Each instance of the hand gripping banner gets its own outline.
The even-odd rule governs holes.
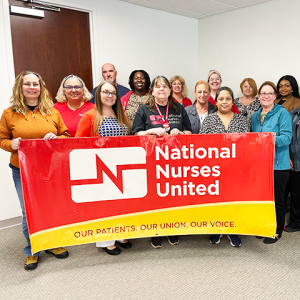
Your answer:
[[[153,236],[195,234],[230,234],[274,236],[276,228],[273,185],[273,168],[275,137],[272,133],[244,133],[238,134],[190,135],[169,136],[157,138],[153,136],[142,136],[91,138],[74,138],[50,140],[22,140],[19,150],[19,157],[24,200],[33,252],[51,248],[108,240],[139,238]]]

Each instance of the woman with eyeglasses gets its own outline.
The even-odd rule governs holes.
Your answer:
[[[31,270],[37,268],[38,264],[39,253],[32,253],[30,239],[28,229],[21,182],[18,155],[18,150],[22,140],[31,139],[37,139],[52,140],[58,138],[64,138],[69,137],[68,131],[59,112],[53,108],[53,102],[43,80],[39,74],[31,71],[23,71],[16,77],[13,89],[13,93],[10,102],[10,107],[3,112],[0,122],[0,147],[5,150],[11,152],[10,163],[9,165],[12,170],[12,175],[22,211],[22,228],[27,244],[23,251],[26,256],[25,266],[25,270]],[[46,250],[46,253],[53,255],[57,258],[65,258],[69,256],[68,251],[63,248],[54,248],[56,249]]]
[[[54,104],[54,108],[56,108],[60,113],[69,131],[70,136],[74,138],[78,124],[83,114],[94,107],[94,105],[88,101],[92,98],[92,94],[89,92],[81,78],[72,74],[64,78],[62,81],[56,96],[57,103]]]
[[[215,106],[216,104],[216,100],[215,102],[216,96],[216,94],[218,90],[221,86],[222,80],[220,72],[216,70],[210,70],[208,74],[208,79],[207,81],[209,84],[211,91],[209,99],[209,102],[213,104]],[[233,103],[232,107],[232,111],[239,114],[239,112],[234,103]]]
[[[118,90],[112,81],[103,81],[97,88],[95,94],[95,107],[84,114],[83,115],[78,125],[75,137],[98,137],[121,136],[127,136],[130,132],[130,125],[128,120],[125,115],[120,99],[120,96]],[[126,249],[131,248],[132,244],[130,241],[124,240],[97,242],[96,246],[101,248],[110,255],[117,255],[121,253],[121,250],[114,244],[117,242],[119,246]]]
[[[191,134],[191,125],[187,114],[183,106],[176,102],[174,100],[171,94],[171,85],[167,78],[163,76],[157,76],[152,82],[150,88],[152,95],[146,103],[139,106],[132,127],[132,134],[139,135],[147,135],[164,136],[166,135],[175,136],[183,134]],[[162,248],[162,237],[156,236],[151,238],[151,245],[155,248]],[[178,236],[168,236],[168,240],[171,245],[176,245],[180,242]]]
[[[258,93],[261,105],[260,109],[252,115],[251,124],[251,132],[272,132],[276,133],[274,163],[274,181],[275,203],[275,207],[277,224],[276,233],[273,239],[268,237],[264,238],[264,244],[271,244],[276,242],[281,238],[284,227],[285,219],[285,204],[284,197],[286,185],[288,181],[290,165],[289,152],[289,144],[291,143],[292,133],[292,121],[289,113],[282,105],[275,104],[275,100],[277,95],[277,89],[273,82],[267,81],[260,86]]]
[[[247,123],[245,117],[233,112],[232,109],[234,97],[233,93],[231,89],[227,87],[221,87],[216,94],[216,108],[214,112],[206,117],[203,122],[199,133],[202,134],[229,133],[241,133],[248,132],[248,128]],[[228,235],[231,246],[236,247],[241,247],[241,241],[238,235],[232,235]],[[215,234],[210,236],[210,240],[209,240],[211,244],[219,244],[221,239],[222,235],[218,234],[218,235]]]

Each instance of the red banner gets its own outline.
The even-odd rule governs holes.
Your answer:
[[[250,133],[244,134],[182,135],[175,137],[132,136],[126,137],[83,138],[58,139],[49,141],[39,140],[30,140],[22,141],[19,150],[19,158],[25,206],[33,251],[37,251],[62,246],[124,238],[133,238],[159,235],[215,233],[224,233],[274,236],[276,227],[273,188],[273,165],[275,138],[272,133]]]

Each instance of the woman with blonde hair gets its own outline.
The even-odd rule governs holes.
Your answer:
[[[75,137],[94,137],[123,136],[130,134],[130,125],[125,115],[121,102],[118,90],[112,81],[103,81],[98,87],[95,93],[95,107],[84,114],[79,122]],[[132,247],[132,242],[125,240],[97,242],[96,246],[101,248],[110,255],[117,255],[121,253],[121,251],[115,244],[116,241],[120,247],[127,249]]]
[[[205,118],[213,112],[215,108],[214,105],[209,102],[210,92],[211,92],[209,84],[204,80],[201,80],[196,83],[195,88],[194,94],[196,98],[196,101],[192,104],[194,105],[189,106],[185,109],[188,115],[189,119],[191,123],[192,131],[193,134],[198,134],[200,130],[202,124]]]
[[[59,89],[56,96],[57,103],[54,104],[54,108],[56,108],[60,113],[69,131],[70,136],[74,138],[78,124],[83,114],[94,107],[94,105],[88,101],[92,98],[92,94],[88,90],[85,85],[85,84],[81,78],[72,74],[65,77],[62,81]]]
[[[188,97],[187,99],[188,93],[188,92],[186,84],[184,78],[178,75],[174,75],[176,76],[171,77],[170,82],[172,89],[172,96],[174,99],[174,101],[179,103],[185,107],[190,106],[192,103],[190,99]]]
[[[21,183],[18,156],[18,151],[21,141],[27,139],[42,139],[49,140],[68,137],[68,131],[59,112],[53,108],[53,102],[43,80],[39,74],[31,71],[23,71],[16,77],[9,108],[4,110],[0,122],[0,147],[5,150],[11,152],[10,163],[9,165],[12,170],[12,175],[22,211],[23,218],[22,223],[23,233],[27,242],[27,246],[23,249],[26,256],[24,268],[27,270],[35,269],[38,265],[38,257],[39,253],[32,253],[31,245],[28,230]],[[51,250],[46,250],[46,253],[54,255],[57,258],[64,258],[68,257],[68,251],[63,248],[56,248]]]

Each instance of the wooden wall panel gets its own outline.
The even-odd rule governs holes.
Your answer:
[[[53,98],[54,98],[61,82],[64,77],[70,74],[77,75],[83,79],[88,89],[91,91],[93,87],[91,55],[89,18],[89,14],[84,12],[62,8],[60,12],[56,12],[44,10],[45,14],[45,18],[41,19],[24,16],[10,15],[15,72],[17,76],[22,70],[29,70],[37,72],[42,76]],[[14,0],[10,0],[10,4],[31,8],[32,4]]]

